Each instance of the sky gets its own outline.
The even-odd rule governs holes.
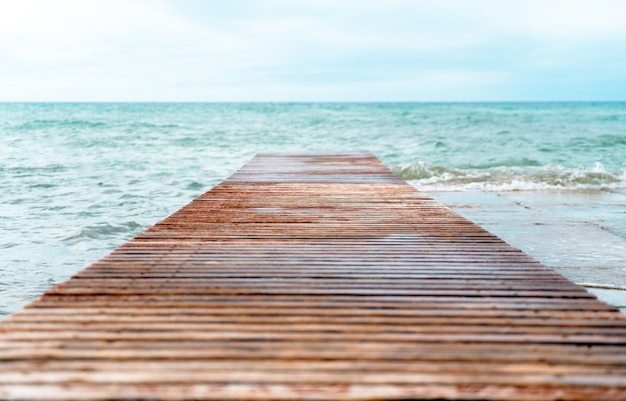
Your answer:
[[[562,100],[626,100],[626,0],[227,0],[0,0],[0,101],[190,101],[227,102],[250,101],[539,101]]]

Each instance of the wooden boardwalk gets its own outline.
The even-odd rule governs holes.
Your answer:
[[[580,287],[403,182],[370,154],[338,155],[260,155],[221,184],[44,295],[35,302],[0,323],[0,399],[155,400],[274,400],[297,399],[332,400],[406,399],[517,400],[626,400],[626,317],[595,298]]]

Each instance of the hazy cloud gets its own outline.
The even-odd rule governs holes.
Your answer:
[[[135,101],[337,100],[465,100],[624,99],[626,92],[626,2],[607,0],[426,1],[392,0],[380,1],[274,0],[211,2],[196,0],[55,0],[0,0],[0,100],[123,100]]]

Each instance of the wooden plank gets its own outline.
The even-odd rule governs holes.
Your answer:
[[[30,305],[0,322],[0,398],[23,400],[132,400],[136,399],[259,400],[309,399],[332,400],[411,399],[516,400],[626,400],[626,317],[570,281],[403,182],[369,153],[332,155],[259,155],[222,183],[65,282],[55,286]]]

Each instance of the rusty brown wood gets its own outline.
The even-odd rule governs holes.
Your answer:
[[[405,399],[522,400],[626,400],[626,317],[567,279],[406,184],[369,153],[333,155],[259,155],[224,182],[79,273],[0,323],[0,398],[20,400],[78,399],[83,400],[187,400],[274,400],[297,399],[342,400]]]

